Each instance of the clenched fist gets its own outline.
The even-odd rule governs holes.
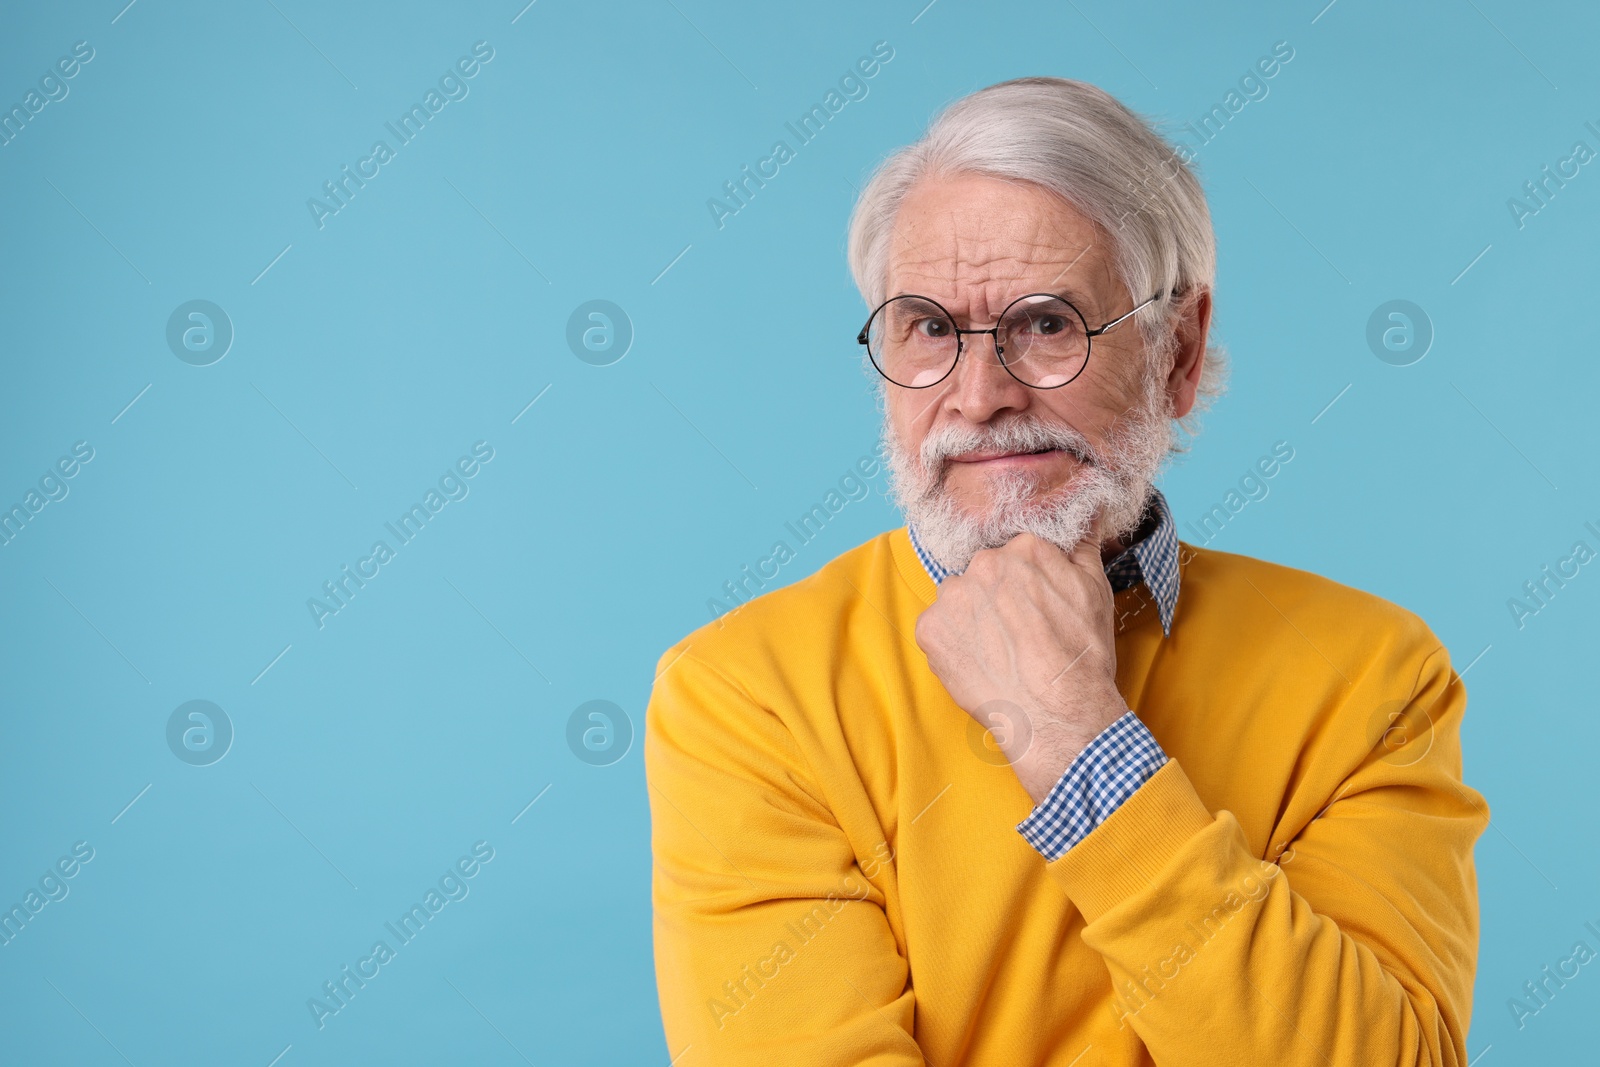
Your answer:
[[[919,616],[914,634],[932,669],[956,703],[992,732],[1019,780],[1036,803],[1042,801],[1076,755],[1103,729],[1129,710],[1116,686],[1113,594],[1101,561],[1097,528],[1069,552],[1031,534],[1021,534],[1002,547],[978,551],[963,574],[942,580],[936,602]],[[1002,718],[1022,717],[1020,722],[1001,723],[990,719],[996,708]]]

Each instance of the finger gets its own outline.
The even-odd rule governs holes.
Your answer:
[[[1088,530],[1084,536],[1073,548],[1069,555],[1072,560],[1080,565],[1099,567],[1104,511],[1097,511],[1092,519]]]

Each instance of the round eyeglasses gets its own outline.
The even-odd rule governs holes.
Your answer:
[[[940,384],[954,369],[963,349],[962,335],[990,334],[998,362],[1019,382],[1034,389],[1055,389],[1074,381],[1087,366],[1093,338],[1102,335],[1169,292],[1155,294],[1119,317],[1091,330],[1077,308],[1062,297],[1044,293],[1025,294],[1008,305],[993,328],[959,330],[949,312],[931,298],[906,294],[888,299],[874,311],[858,335],[878,373],[894,384],[916,390]]]

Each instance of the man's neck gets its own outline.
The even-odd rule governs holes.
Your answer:
[[[1111,539],[1101,544],[1100,551],[1103,564],[1108,564],[1126,551],[1127,545],[1120,539]]]
[[[1131,546],[1141,541],[1153,531],[1159,520],[1156,510],[1151,508],[1147,498],[1146,508],[1139,525],[1135,530],[1123,537],[1109,539],[1101,544],[1101,557],[1103,563],[1108,564],[1122,554]]]

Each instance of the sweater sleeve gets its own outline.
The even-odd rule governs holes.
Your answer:
[[[878,881],[893,874],[888,844],[857,854],[820,794],[802,753],[780,718],[711,666],[676,648],[666,654],[646,714],[645,757],[652,825],[652,903],[658,990],[669,1055],[683,1067],[720,1065],[921,1067],[925,1062],[913,1038],[914,1001],[906,962],[891,931]]]
[[[1046,868],[1086,917],[1083,941],[1103,956],[1112,979],[1119,1025],[1131,1026],[1158,1064],[1399,1065],[1464,1065],[1478,938],[1477,892],[1472,850],[1490,817],[1482,796],[1462,783],[1459,732],[1466,696],[1441,647],[1422,660],[1413,694],[1384,737],[1320,799],[1324,809],[1304,826],[1274,864],[1254,855],[1234,814],[1207,810],[1178,759],[1171,759],[1102,824]],[[1350,706],[1349,715],[1363,725],[1369,716]]]

